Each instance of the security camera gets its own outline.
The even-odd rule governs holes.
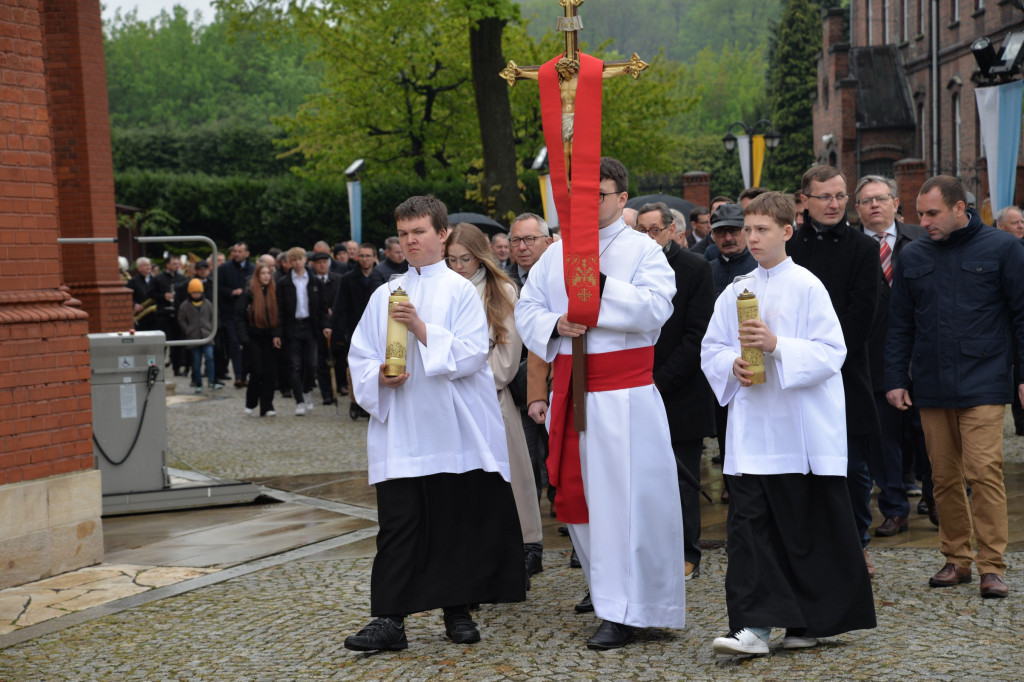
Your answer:
[[[547,163],[548,153],[546,145],[540,149],[531,166],[531,170],[541,171]]]
[[[344,172],[349,179],[355,179],[358,173],[364,170],[365,166],[365,159],[360,158],[353,162]]]

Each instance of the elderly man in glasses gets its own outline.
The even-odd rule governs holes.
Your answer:
[[[801,186],[806,205],[803,225],[787,244],[787,252],[795,263],[811,271],[825,286],[841,325],[848,351],[842,370],[846,407],[848,459],[847,484],[868,573],[873,576],[874,570],[866,549],[870,540],[869,529],[872,519],[870,504],[872,485],[868,464],[871,442],[880,436],[879,418],[872,387],[867,344],[878,312],[880,287],[884,281],[880,263],[878,242],[850,226],[847,220],[849,197],[846,177],[836,168],[826,165],[813,166],[803,175]]]
[[[904,459],[901,443],[903,428],[903,414],[886,401],[884,381],[884,351],[893,268],[900,253],[911,241],[927,234],[920,226],[903,224],[897,217],[899,202],[896,181],[881,176],[869,175],[860,179],[853,194],[863,233],[878,244],[885,285],[880,287],[878,316],[869,341],[869,352],[872,384],[881,427],[881,438],[872,443],[869,462],[871,476],[879,487],[878,506],[884,520],[875,531],[876,536],[889,537],[908,530],[909,499],[903,476]],[[931,512],[932,486],[926,454],[922,452],[920,465],[927,511]],[[915,430],[920,432],[920,421],[914,414],[917,425]],[[919,496],[922,492],[914,483],[914,490]],[[924,443],[922,433],[917,442]]]

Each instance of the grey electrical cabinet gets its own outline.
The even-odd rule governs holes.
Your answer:
[[[166,463],[167,435],[166,388],[164,378],[165,334],[159,331],[89,334],[94,448],[95,465],[101,471],[102,491],[104,496],[158,490],[168,487]]]

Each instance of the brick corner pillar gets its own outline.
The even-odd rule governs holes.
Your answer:
[[[683,198],[697,206],[707,208],[710,206],[710,175],[702,171],[691,171],[683,174],[682,179],[682,184]],[[690,216],[686,216],[688,220]]]
[[[115,238],[117,233],[112,156],[101,17],[99,0],[45,0],[42,12],[46,64],[45,68],[50,114],[60,237]],[[117,263],[117,244],[61,244],[62,278],[88,315],[90,332],[110,332],[132,328],[132,307],[130,293],[120,276]]]
[[[56,184],[43,22],[35,0],[0,0],[0,184],[0,440],[0,552],[0,589],[99,562],[103,558],[101,475],[93,466],[91,394],[88,345],[88,317],[68,288],[62,285],[58,200]]]
[[[919,224],[919,216],[916,210],[916,198],[927,177],[926,163],[920,159],[904,159],[894,163],[894,173],[897,184],[904,221],[909,224]]]

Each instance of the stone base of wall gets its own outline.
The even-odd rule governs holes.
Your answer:
[[[104,552],[101,515],[102,511],[102,496],[99,470],[90,470],[0,486],[0,590],[102,562]]]

